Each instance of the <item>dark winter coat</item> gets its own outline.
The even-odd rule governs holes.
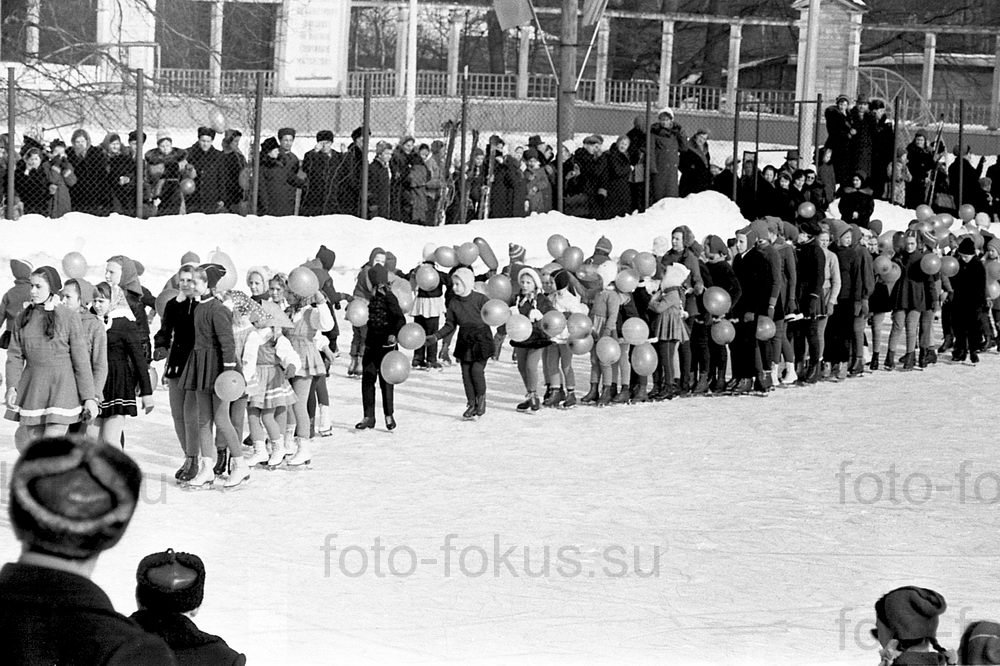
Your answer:
[[[386,284],[375,288],[369,301],[368,307],[369,315],[365,343],[368,348],[379,348],[392,346],[396,343],[389,343],[390,336],[396,336],[401,328],[406,324],[406,319],[401,309],[396,296]]]
[[[600,157],[599,174],[600,188],[606,190],[601,213],[601,219],[611,219],[629,214],[632,210],[631,192],[629,183],[632,170],[628,155],[618,150],[616,145]]]
[[[812,241],[798,245],[796,249],[796,275],[797,279],[796,296],[799,312],[805,317],[815,317],[825,313],[825,305],[823,297],[823,289],[825,278],[825,255],[817,238]]]
[[[856,133],[851,140],[851,173],[863,172],[866,177],[871,177],[873,166],[873,154],[875,138],[875,119],[873,114],[869,111],[862,114],[856,106],[849,112],[852,127]]]
[[[297,178],[298,168],[298,159],[293,153],[286,153],[273,159],[266,155],[262,155],[260,161],[261,167],[258,204],[258,215],[289,216],[294,215],[295,207],[295,189],[303,183]]]
[[[553,209],[553,190],[550,172],[550,167],[541,167],[534,171],[527,169],[522,173],[525,181],[528,212],[546,213]]]
[[[870,183],[875,196],[879,198],[887,198],[885,189],[890,179],[888,172],[895,155],[895,144],[894,127],[885,116],[880,120],[873,118],[872,123],[873,135],[872,158],[872,171],[870,175]]]
[[[526,187],[522,175],[505,161],[493,164],[493,180],[489,195],[489,217],[494,219],[520,217],[525,217],[524,203],[526,192]]]
[[[730,296],[732,305],[731,311],[742,297],[742,289],[739,281],[732,267],[728,262],[724,261],[711,262],[706,264],[709,273],[711,277],[712,286],[719,287],[725,290]]]
[[[222,152],[220,186],[220,196],[227,209],[232,212],[239,212],[241,204],[245,199],[245,193],[249,185],[248,177],[249,173],[247,160],[243,154],[236,150]]]
[[[176,662],[180,666],[216,665],[221,666],[243,666],[246,662],[246,657],[229,647],[222,638],[200,631],[191,619],[181,613],[159,612],[140,610],[132,614],[131,619],[148,632],[162,638],[173,652]]]
[[[369,166],[368,219],[372,219],[376,217],[391,219],[391,193],[392,181],[388,165],[376,158]]]
[[[361,152],[361,148],[353,142],[343,155],[338,170],[335,175],[338,207],[336,211],[341,214],[357,216],[360,214],[360,195],[361,173],[365,157]]]
[[[956,160],[948,167],[948,176],[951,192],[957,206],[963,204],[972,204],[977,210],[985,210],[988,206],[984,193],[979,184],[979,180],[982,163],[980,161],[980,169],[973,166],[968,159]],[[960,168],[962,173],[962,183],[959,178]]]
[[[49,214],[51,195],[49,188],[51,182],[49,178],[49,169],[47,163],[43,162],[39,167],[26,172],[26,165],[22,161],[17,167],[15,174],[15,191],[17,198],[22,202],[24,214],[36,214],[45,216]]]
[[[187,150],[187,161],[195,170],[195,191],[189,195],[185,195],[185,209],[187,213],[203,213],[210,214],[219,212],[219,203],[222,199],[222,164],[223,154],[213,146],[205,152],[197,143]]]
[[[18,563],[7,563],[0,571],[0,664],[30,664],[157,665],[176,664],[170,650],[164,642],[115,611],[108,596],[93,582],[79,575],[53,569]]]
[[[900,252],[892,260],[899,265],[901,270],[901,276],[894,285],[890,297],[893,311],[915,311],[924,312],[929,310],[928,295],[928,283],[932,282],[932,277],[925,273],[920,266],[924,253],[918,250],[912,253]]]
[[[445,316],[445,323],[436,335],[439,340],[445,338],[457,328],[458,332],[454,354],[454,359],[464,362],[489,361],[494,352],[493,330],[482,320],[481,309],[489,299],[486,295],[475,291],[465,296],[454,296],[448,304]]]
[[[543,315],[553,309],[548,297],[544,294],[537,292],[529,296],[522,294],[516,296],[515,304],[520,314],[530,318],[530,313],[536,309]],[[511,346],[515,348],[541,348],[551,345],[551,338],[543,331],[540,320],[532,322],[532,332],[530,337],[523,341],[511,341]]]
[[[973,257],[970,261],[966,262],[959,258],[959,272],[950,278],[951,287],[953,291],[952,304],[953,311],[966,312],[978,312],[985,309],[987,297],[986,286],[986,273],[982,261],[977,257]]]
[[[739,301],[734,301],[731,312],[735,316],[740,318],[747,313],[751,313],[755,315],[767,315],[771,296],[778,287],[779,274],[766,256],[756,248],[752,248],[747,253],[734,257],[733,268],[736,278],[742,289],[742,294]]]
[[[72,210],[100,216],[107,215],[110,201],[110,192],[107,159],[103,150],[97,146],[90,146],[84,155],[79,155],[74,148],[67,151],[67,161],[73,168],[76,181],[74,185],[69,186]]]
[[[158,356],[166,352],[166,362],[164,373],[165,378],[179,378],[194,345],[194,312],[198,302],[193,298],[188,298],[182,301],[172,298],[165,305],[160,327],[154,337],[154,347],[157,351]]]
[[[339,174],[343,156],[334,150],[328,153],[315,149],[306,153],[302,161],[302,170],[306,175],[306,183],[301,199],[300,214],[304,216],[314,216],[336,213],[336,197],[339,184],[334,176]]]
[[[874,212],[874,199],[871,190],[865,187],[858,189],[851,187],[843,187],[838,193],[840,200],[838,205],[841,219],[849,224],[856,224],[860,227],[868,229],[871,217]]]
[[[783,309],[786,314],[796,311],[797,306],[798,284],[797,259],[795,248],[791,241],[775,246],[779,257],[781,270],[781,286],[780,297]]]
[[[851,119],[849,115],[841,113],[838,107],[834,105],[827,108],[824,113],[828,136],[824,147],[832,149],[832,161],[835,172],[836,183],[845,183],[851,174],[850,148],[851,144]],[[828,183],[832,187],[835,183]]]
[[[707,190],[712,186],[711,162],[708,144],[706,143],[703,149],[699,149],[693,137],[688,144],[688,149],[681,154],[679,163],[681,175],[679,186],[679,193],[681,197]]]
[[[679,196],[678,172],[680,165],[680,156],[687,148],[687,140],[680,125],[674,123],[668,128],[657,122],[652,125],[650,129],[653,145],[653,153],[650,170],[651,184],[651,200],[655,202],[663,198]]]
[[[113,211],[134,217],[136,210],[136,162],[131,153],[120,152],[116,154],[108,156],[108,173],[111,192],[111,205]]]
[[[159,199],[160,203],[157,209],[157,215],[174,215],[180,213],[181,195],[179,188],[179,180],[185,176],[181,171],[181,164],[186,162],[187,156],[186,151],[178,148],[172,148],[170,153],[164,153],[157,148],[146,152],[145,159],[147,163],[146,171],[151,187],[151,199]]]

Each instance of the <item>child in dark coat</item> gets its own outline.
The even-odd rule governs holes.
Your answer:
[[[362,394],[364,419],[355,426],[358,431],[373,428],[375,424],[375,384],[377,379],[380,386],[387,429],[392,430],[397,426],[393,416],[393,385],[387,382],[381,372],[382,361],[389,352],[396,349],[396,335],[407,322],[395,295],[390,289],[388,271],[384,265],[376,264],[367,271],[372,288],[371,298],[368,305],[369,317],[366,328],[365,349],[362,359]]]
[[[951,304],[952,308],[952,328],[955,339],[955,345],[952,359],[955,363],[964,361],[967,353],[971,363],[976,364],[979,360],[978,353],[982,343],[981,337],[980,316],[983,309],[987,307],[986,282],[986,273],[982,262],[976,255],[975,245],[971,237],[965,237],[958,246],[959,272],[950,279],[952,288]]]

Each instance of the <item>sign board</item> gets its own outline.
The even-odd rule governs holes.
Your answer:
[[[278,75],[277,86],[279,94],[332,95],[347,94],[347,65],[350,18],[350,0],[284,0],[278,27],[277,69]]]

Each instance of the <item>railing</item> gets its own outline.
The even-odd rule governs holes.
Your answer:
[[[212,82],[209,70],[160,68],[157,72],[157,84],[160,92],[167,94],[207,96],[212,95]],[[220,94],[240,94],[255,91],[258,70],[221,70]],[[273,94],[274,90],[275,75],[273,71],[264,70],[264,80],[265,94]]]
[[[393,69],[383,71],[362,71],[348,72],[348,95],[352,97],[362,97],[364,93],[364,83],[367,78],[371,81],[371,93],[373,97],[396,96],[396,73]]]
[[[921,102],[924,108],[928,110],[936,123],[944,115],[944,122],[948,124],[959,124],[959,101],[933,100],[929,102]],[[991,106],[984,104],[973,104],[965,103],[964,108],[964,124],[969,125],[991,126]],[[901,109],[904,119],[910,120],[920,118],[921,107],[911,103],[905,105]]]
[[[257,70],[222,70],[221,75],[221,94],[238,94],[256,91]],[[264,94],[269,95],[273,94],[275,89],[275,72],[270,70],[264,70]]]

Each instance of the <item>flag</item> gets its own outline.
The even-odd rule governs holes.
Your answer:
[[[598,23],[602,18],[608,4],[608,0],[584,0],[583,9],[583,18],[582,22],[583,26],[589,26]]]
[[[530,0],[493,0],[494,9],[501,29],[506,30],[531,23],[533,19],[533,15]]]

